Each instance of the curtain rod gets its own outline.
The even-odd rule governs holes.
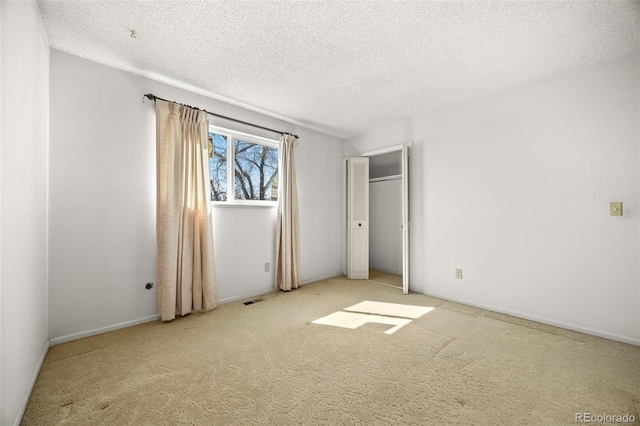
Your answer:
[[[195,107],[185,104],[172,101],[156,96],[152,94],[146,94],[143,96],[153,101],[160,100],[177,104],[191,108],[203,111],[210,115],[242,124],[279,134],[283,135],[287,134],[299,139],[297,135],[287,132],[280,131],[255,124],[218,114],[199,108]]]

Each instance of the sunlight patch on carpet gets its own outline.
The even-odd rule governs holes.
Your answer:
[[[432,307],[409,305],[370,301],[364,301],[362,302],[343,309],[346,311],[351,311],[389,316],[416,319],[435,309]]]
[[[383,332],[386,334],[391,334],[412,321],[410,319],[398,318],[394,318],[382,316],[357,313],[339,311],[314,321],[312,322],[318,324],[336,326],[351,329],[356,329],[368,323],[375,323],[392,325],[394,326]]]
[[[365,301],[346,308],[342,311],[339,311],[314,321],[314,324],[328,325],[351,329],[356,329],[366,324],[370,323],[383,324],[393,326],[383,332],[386,334],[392,334],[415,319],[424,315],[435,308],[429,307],[398,304],[390,303]],[[354,312],[343,312],[345,311],[356,311]]]

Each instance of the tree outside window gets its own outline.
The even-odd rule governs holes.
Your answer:
[[[209,135],[209,147],[211,194],[212,201],[277,201],[278,183],[278,150],[275,142],[263,142],[258,138],[219,133],[212,131]],[[232,182],[227,178],[231,172],[234,178]]]

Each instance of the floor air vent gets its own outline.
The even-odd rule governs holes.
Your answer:
[[[245,305],[251,305],[255,303],[261,302],[264,300],[260,298],[252,300],[242,303]]]

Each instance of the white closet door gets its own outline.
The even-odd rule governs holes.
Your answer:
[[[369,279],[369,157],[354,157],[347,159],[347,275],[349,279]]]
[[[402,145],[402,163],[401,167],[402,179],[402,251],[403,273],[402,277],[403,289],[403,294],[408,294],[410,290],[409,285],[409,274],[410,270],[409,263],[409,225],[410,227],[409,218],[409,163],[409,149],[407,145]]]

